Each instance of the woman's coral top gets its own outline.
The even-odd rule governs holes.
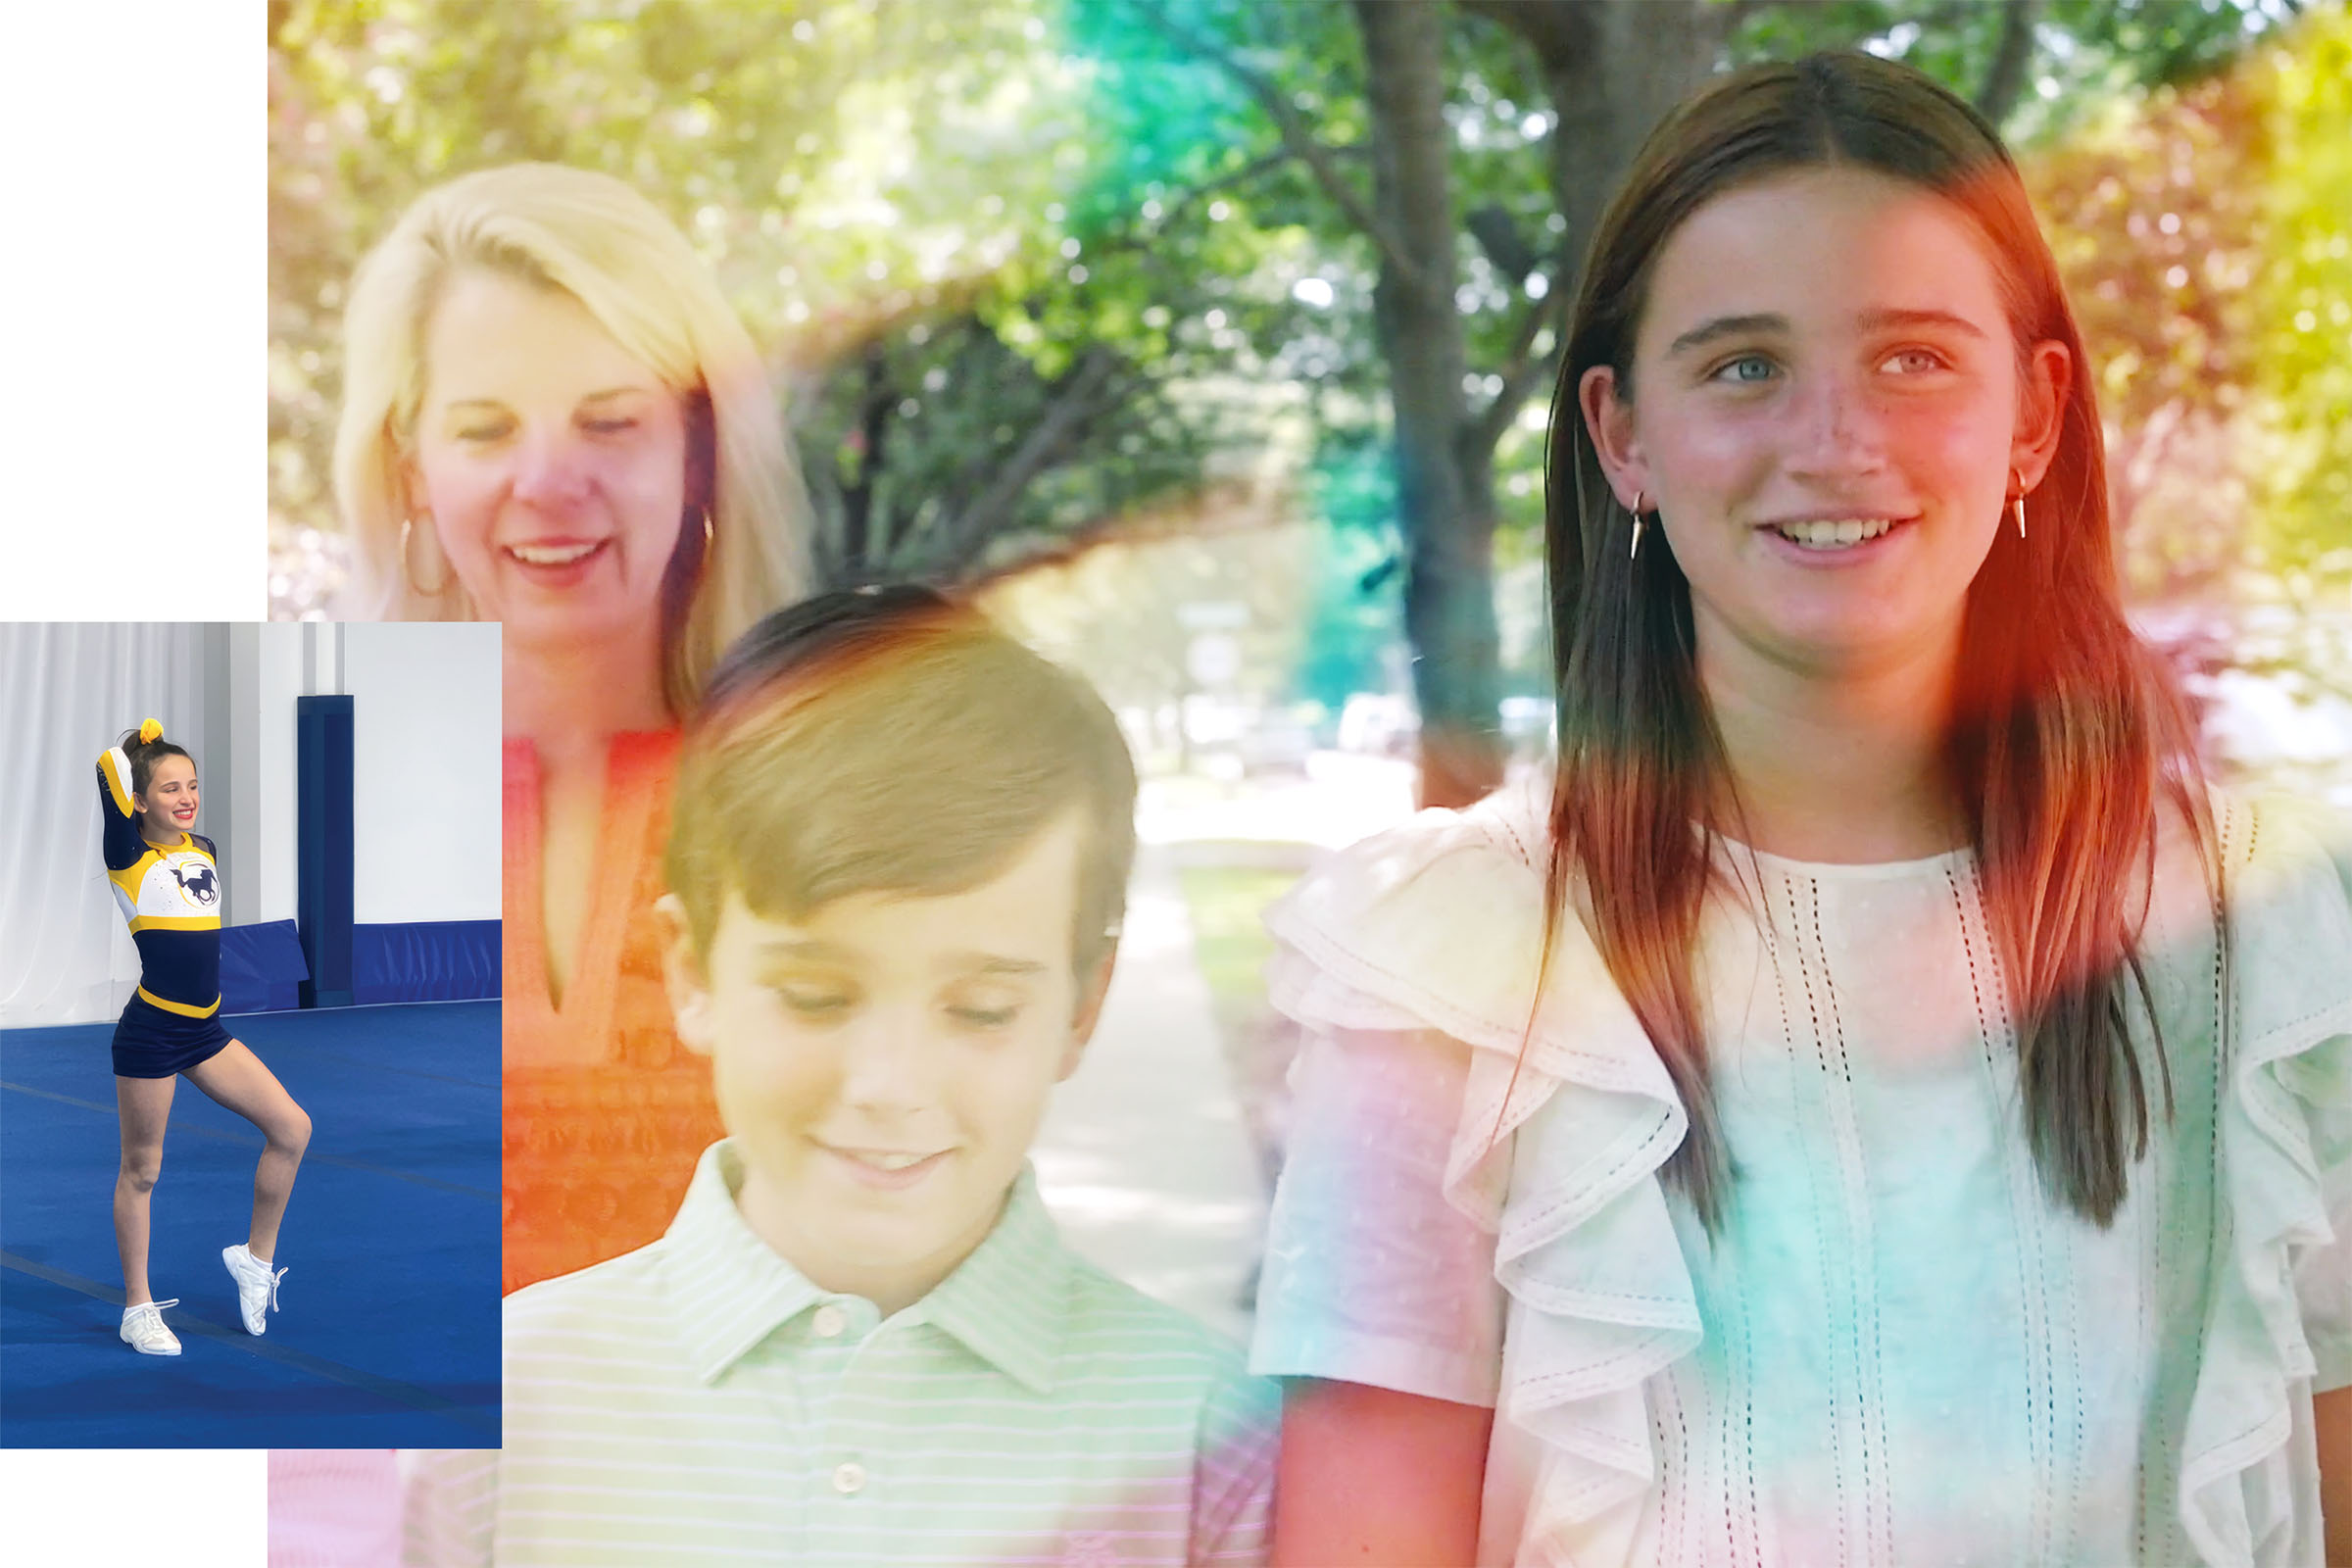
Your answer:
[[[663,889],[661,867],[679,735],[673,730],[614,736],[608,753],[604,820],[577,955],[561,1007],[549,995],[543,911],[541,768],[531,742],[511,738],[504,748],[504,1293],[617,1255],[658,1239],[675,1214],[703,1150],[722,1135],[707,1063],[677,1041],[661,974],[662,940],[651,907]]]

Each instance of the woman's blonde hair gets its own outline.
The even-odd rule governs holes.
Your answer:
[[[762,614],[804,591],[808,507],[780,412],[752,341],[708,270],[677,229],[641,194],[610,175],[557,165],[519,164],[465,174],[424,193],[364,260],[353,280],[344,319],[344,394],[332,464],[337,503],[357,553],[360,602],[385,619],[466,619],[476,613],[461,583],[444,570],[442,592],[421,593],[403,561],[404,474],[426,379],[424,349],[433,312],[455,272],[474,268],[562,291],[576,300],[622,348],[649,366],[687,404],[689,436],[687,515],[663,586],[663,690],[673,712],[686,712],[722,648]],[[701,518],[705,506],[712,527],[707,557]]]

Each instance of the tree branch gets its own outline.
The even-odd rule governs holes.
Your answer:
[[[2023,87],[2034,49],[2034,26],[2041,0],[2013,0],[2003,7],[2002,28],[1993,59],[1976,98],[1976,109],[1996,126],[2008,117]]]
[[[970,503],[938,529],[946,541],[938,562],[958,571],[977,559],[990,540],[1005,531],[1022,492],[1033,480],[1055,465],[1104,401],[1121,364],[1119,356],[1100,344],[1088,347],[1054,386],[1053,396],[1024,438]],[[893,566],[911,564],[894,561]]]
[[[1566,291],[1554,286],[1541,299],[1531,302],[1514,333],[1512,345],[1497,372],[1504,384],[1488,404],[1461,427],[1462,454],[1466,458],[1482,457],[1493,450],[1530,394],[1551,374],[1561,350],[1561,323],[1557,321]],[[1534,348],[1547,322],[1552,327],[1552,342],[1539,355]],[[1556,264],[1547,279],[1559,270]]]
[[[1300,158],[1298,150],[1287,144],[1281,148],[1259,157],[1238,169],[1186,188],[1162,203],[1162,216],[1153,232],[1164,230],[1181,212],[1219,192],[1247,182]],[[1359,158],[1368,155],[1369,148],[1350,144],[1336,147],[1326,146],[1324,150],[1332,158]]]
[[[1592,24],[1585,6],[1558,0],[1456,0],[1457,8],[1467,14],[1481,17],[1515,34],[1535,52],[1541,65],[1547,69],[1558,59],[1591,50]]]
[[[1020,535],[1022,548],[958,580],[969,591],[1047,565],[1066,564],[1106,543],[1131,544],[1225,536],[1272,526],[1282,520],[1282,492],[1268,493],[1263,487],[1231,478],[1206,481],[1183,492],[1178,503],[1147,502],[1143,511],[1115,511],[1059,533]]]
[[[1162,201],[1161,216],[1147,226],[1140,223],[1131,224],[1106,239],[1096,241],[1093,248],[1097,256],[1124,251],[1148,250],[1183,212],[1217,193],[1248,182],[1296,161],[1298,154],[1288,145],[1252,160],[1237,169],[1173,192]],[[1327,149],[1336,157],[1362,157],[1369,150],[1355,144]]]
[[[1269,117],[1286,146],[1300,159],[1348,221],[1372,239],[1393,272],[1418,286],[1419,272],[1401,244],[1341,173],[1333,150],[1318,140],[1273,79],[1246,64],[1232,51],[1177,23],[1153,0],[1126,0],[1131,7],[1187,53],[1218,67],[1244,87]]]
[[[886,525],[875,510],[876,491],[885,466],[893,411],[900,394],[889,381],[884,349],[879,340],[869,345],[863,358],[864,387],[858,410],[858,476],[856,484],[842,486],[845,514],[845,544],[852,559],[870,561],[885,553],[883,535]]]

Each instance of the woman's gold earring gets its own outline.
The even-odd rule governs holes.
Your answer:
[[[2014,501],[2013,507],[2018,536],[2022,543],[2026,536],[2026,525],[2024,502],[2024,495],[2022,489]]]
[[[1632,509],[1633,529],[1629,554],[1629,561],[1637,559],[1644,527],[1642,513],[1646,497],[1645,492],[1638,490]]]
[[[711,514],[707,506],[702,513],[703,534],[706,556],[712,543],[714,530]]]
[[[411,591],[420,597],[436,598],[447,592],[449,585],[449,575],[445,568],[439,583],[430,589],[417,583],[411,564],[411,537],[414,530],[414,518],[404,518],[401,531],[400,553],[403,575]]]
[[[2024,502],[2026,488],[2020,471],[2012,469],[2014,492],[2012,498],[2013,514],[2020,542],[2026,538],[2026,525]]]

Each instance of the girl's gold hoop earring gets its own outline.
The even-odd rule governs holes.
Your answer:
[[[1632,509],[1633,529],[1629,551],[1629,561],[1637,560],[1644,526],[1642,514],[1646,497],[1644,491],[1638,491]]]
[[[446,593],[449,585],[449,577],[446,568],[437,586],[427,588],[417,582],[411,564],[411,535],[415,531],[413,518],[404,518],[401,531],[400,552],[402,571],[408,587],[419,597],[436,598]]]

